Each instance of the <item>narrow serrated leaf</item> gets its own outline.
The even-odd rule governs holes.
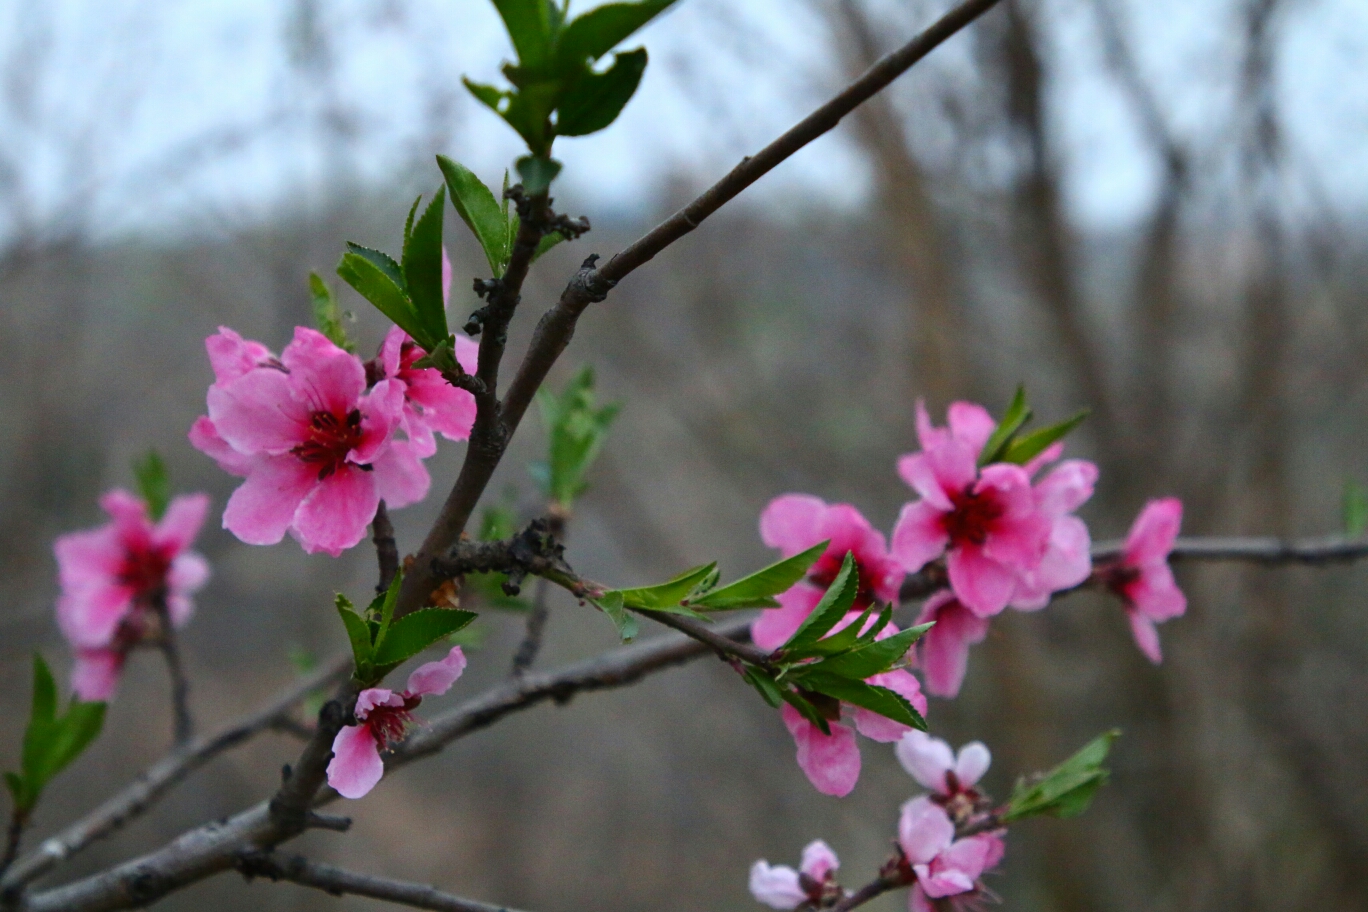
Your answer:
[[[459,163],[445,156],[439,155],[437,161],[443,174],[455,209],[481,245],[494,276],[503,276],[511,251],[511,236],[507,217],[492,191],[471,171]]]
[[[1023,466],[1057,441],[1062,439],[1079,426],[1090,415],[1090,410],[1084,409],[1067,419],[1013,439],[1007,447],[1000,461]]]
[[[373,251],[359,252],[366,249],[350,245],[352,249],[343,256],[337,268],[338,275],[393,322],[405,331],[425,348],[434,347],[439,340],[428,338],[403,288],[371,255],[379,252]]]
[[[764,700],[773,708],[778,708],[783,701],[782,690],[776,681],[765,672],[750,666],[746,666],[743,671],[743,676],[761,695]]]
[[[347,337],[338,304],[332,291],[323,279],[315,272],[310,272],[309,283],[312,313],[315,327],[333,343],[346,351],[354,353],[356,347]]]
[[[804,577],[825,551],[830,541],[824,541],[800,553],[772,564],[741,579],[716,589],[690,602],[692,606],[703,610],[739,607],[751,607],[747,600],[770,597],[785,592]]]
[[[162,518],[171,499],[169,474],[163,461],[157,451],[149,450],[144,456],[134,461],[132,468],[136,479],[139,492],[146,504],[150,518],[155,522]]]
[[[504,23],[520,62],[525,67],[540,67],[548,62],[552,44],[552,24],[549,5],[543,0],[492,0]]]
[[[1098,788],[1108,780],[1109,772],[1101,765],[1110,751],[1111,744],[1121,733],[1114,729],[1095,738],[1069,758],[1033,782],[1022,781],[1017,784],[1003,819],[1009,821],[1043,814],[1058,817],[1070,817],[1082,813],[1087,807]]]
[[[623,641],[628,642],[635,638],[639,630],[636,617],[625,609],[621,593],[617,592],[609,592],[602,597],[593,601],[613,623]]]
[[[908,651],[924,631],[914,628],[876,642],[837,654],[811,666],[804,666],[816,673],[829,674],[860,681],[889,670],[902,661]]]
[[[370,627],[360,615],[356,613],[350,601],[340,594],[335,598],[335,606],[344,624],[353,653],[356,670],[359,678],[365,675],[373,663],[373,650]]]
[[[566,25],[556,40],[555,56],[557,72],[569,76],[589,62],[596,61],[673,4],[676,0],[643,0],[635,3],[620,2],[604,4],[579,16]]]
[[[1024,386],[1019,385],[1005,414],[981,450],[978,461],[980,467],[1000,460],[1014,436],[1031,417],[1031,411],[1027,403]]]
[[[851,608],[858,591],[859,576],[852,552],[847,552],[840,571],[817,605],[781,649],[799,651],[812,645],[828,633]]]
[[[636,91],[648,62],[648,56],[644,47],[632,51],[617,53],[613,65],[602,74],[587,69],[574,81],[561,97],[557,107],[556,134],[563,136],[584,136],[604,129],[616,119]]]
[[[621,596],[625,608],[665,609],[677,606],[695,588],[697,584],[711,573],[717,565],[713,562],[690,569],[663,583],[653,586],[613,590]]]
[[[472,612],[458,609],[424,608],[413,612],[393,621],[389,626],[382,640],[378,642],[374,654],[374,661],[377,667],[390,666],[401,664],[439,640],[467,626],[477,616]]]
[[[404,246],[402,267],[407,291],[417,319],[423,325],[427,338],[445,340],[450,334],[447,323],[442,275],[443,271],[442,261],[443,257],[442,241],[445,198],[445,187],[439,187],[426,209],[414,225]]]
[[[927,729],[924,718],[905,698],[890,689],[824,673],[810,673],[795,677],[795,682],[805,689],[815,691],[837,699],[843,702],[869,710],[894,721],[923,731]]]

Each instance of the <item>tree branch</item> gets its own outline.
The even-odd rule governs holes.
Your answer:
[[[241,744],[286,716],[298,702],[314,691],[327,686],[350,671],[352,660],[347,654],[292,684],[267,704],[216,733],[179,746],[139,776],[135,781],[82,818],[43,842],[32,852],[19,859],[0,881],[0,894],[8,897],[96,841],[118,830],[147,811],[174,786],[195,770],[223,752]]]
[[[283,880],[319,889],[334,895],[352,894],[437,912],[517,912],[511,909],[462,898],[438,890],[433,886],[353,872],[330,865],[311,861],[301,856],[271,852],[243,854],[237,861],[236,868],[247,879],[263,877],[276,881]]]
[[[399,570],[399,557],[394,527],[389,517],[385,501],[381,500],[378,505],[376,513],[372,521],[373,542],[376,551],[379,575],[379,581],[376,587],[377,594],[385,594]]]

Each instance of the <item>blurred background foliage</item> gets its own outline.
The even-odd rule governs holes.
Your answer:
[[[571,524],[569,559],[586,575],[631,586],[716,558],[734,575],[766,562],[755,519],[769,498],[792,489],[853,503],[886,530],[908,496],[892,466],[913,445],[912,402],[976,398],[999,410],[1022,380],[1045,419],[1093,408],[1072,449],[1101,463],[1099,494],[1083,511],[1097,538],[1120,536],[1147,496],[1181,495],[1190,534],[1333,532],[1346,480],[1365,479],[1368,207],[1368,13],[1350,0],[1011,0],[593,308],[553,383],[592,361],[603,400],[625,403]],[[6,3],[0,2],[0,572],[0,677],[10,710],[0,722],[0,754],[17,752],[33,647],[67,667],[53,619],[53,536],[98,522],[97,493],[132,481],[129,459],[155,445],[180,489],[207,488],[220,508],[234,483],[184,442],[210,377],[201,342],[220,323],[279,348],[310,314],[309,270],[329,276],[346,239],[395,249],[407,200],[438,185],[433,153],[452,154],[494,184],[518,150],[507,130],[466,96],[457,77],[490,78],[505,50],[489,5],[475,0],[257,0],[251,3]],[[1114,601],[1076,595],[1037,615],[1007,613],[973,654],[963,696],[931,704],[932,731],[994,748],[987,788],[1005,798],[1015,773],[1050,766],[1100,730],[1121,726],[1112,782],[1083,819],[1034,822],[1012,832],[1004,875],[990,884],[1013,910],[1361,909],[1368,905],[1368,632],[1363,569],[1185,568],[1190,614],[1162,628],[1167,662],[1155,670],[1135,651]],[[755,908],[744,887],[751,859],[792,862],[808,839],[823,836],[839,851],[848,883],[862,883],[888,851],[898,804],[916,791],[888,750],[868,749],[858,790],[839,802],[811,791],[780,721],[723,665],[707,660],[631,689],[528,712],[386,782],[352,811],[352,834],[311,833],[303,842],[317,856],[532,910]],[[584,255],[616,251],[934,15],[941,3],[872,0],[688,0],[642,34],[655,62],[620,123],[601,137],[563,143],[558,208],[591,217],[595,231],[540,260],[526,289],[515,347]],[[373,583],[374,555],[360,547],[340,560],[245,546],[213,527],[200,540],[216,571],[184,640],[198,722],[208,728],[255,704],[294,674],[290,658],[345,648],[329,607],[336,588],[360,597]],[[171,719],[162,669],[151,654],[135,657],[101,740],[45,797],[30,845],[121,785],[166,747]],[[265,795],[295,745],[271,734],[218,761],[151,814],[69,866],[87,872]],[[373,904],[221,876],[166,900],[165,909],[363,909]],[[544,666],[611,647],[613,628],[590,610],[553,597]],[[456,700],[505,675],[523,616],[489,613]],[[527,425],[490,491],[527,520],[545,507],[526,465],[544,456],[542,432]],[[485,275],[481,252],[451,219],[454,325],[477,304],[468,279]],[[430,501],[395,515],[401,548],[412,551],[455,471],[462,448],[444,444]],[[364,358],[384,335],[376,314],[343,287]]]

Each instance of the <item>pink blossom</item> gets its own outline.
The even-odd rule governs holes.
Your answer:
[[[78,654],[72,687],[83,700],[107,699],[114,691],[126,652],[147,636],[156,634],[158,600],[163,598],[167,615],[173,627],[183,626],[193,612],[192,594],[203,586],[210,572],[206,560],[188,549],[202,526],[209,504],[205,493],[174,497],[160,521],[153,523],[143,500],[119,488],[105,494],[99,502],[112,521],[97,528],[62,535],[54,544],[61,590],[57,603],[57,620],[63,632]]]
[[[924,673],[927,687],[932,694],[949,699],[957,696],[966,672],[970,645],[982,642],[986,636],[989,623],[988,619],[980,617],[965,607],[950,590],[937,593],[926,601],[916,622],[918,625],[930,622],[936,624],[918,641],[919,663]]]
[[[230,498],[222,520],[225,527],[249,544],[275,544],[289,531],[311,553],[322,551],[336,556],[361,540],[381,498],[398,508],[424,497],[430,482],[411,441],[392,439],[402,420],[404,385],[396,380],[383,380],[367,391],[365,370],[360,361],[314,330],[299,327],[278,362],[261,355],[249,366],[240,353],[265,351],[254,343],[229,346],[237,336],[226,329],[207,341],[217,379],[207,392],[208,416],[197,421],[189,438],[228,471],[246,478]],[[239,353],[231,357],[215,353],[216,347]]]
[[[1177,586],[1168,563],[1168,558],[1181,526],[1183,504],[1176,498],[1165,498],[1148,502],[1137,517],[1127,536],[1120,563],[1107,572],[1108,586],[1123,599],[1135,640],[1144,655],[1157,665],[1163,658],[1155,624],[1185,614],[1187,598]]]
[[[829,892],[834,892],[834,873],[839,867],[839,861],[833,850],[822,840],[816,840],[804,848],[799,871],[784,865],[771,866],[764,860],[756,861],[750,872],[749,888],[756,900],[776,909],[791,910],[805,903],[817,904]]]
[[[333,757],[327,768],[327,781],[343,798],[356,799],[366,795],[382,778],[384,767],[380,752],[399,740],[414,722],[412,711],[421,703],[424,696],[444,694],[461,675],[467,663],[462,649],[458,646],[452,648],[444,659],[423,664],[411,674],[404,691],[397,693],[385,688],[369,688],[359,693],[354,712],[358,724],[344,727],[335,738],[332,748]]]
[[[950,409],[950,430],[933,428],[920,400],[917,405],[917,422],[922,451],[899,459],[899,474],[922,498],[903,507],[892,536],[892,553],[910,573],[945,553],[951,586],[963,605],[982,618],[999,613],[1015,595],[1020,574],[1038,569],[1048,547],[1053,521],[1039,509],[1026,468],[999,463],[978,469],[977,456],[983,447],[986,412],[976,406],[958,402]]]
[[[903,767],[919,783],[943,796],[952,796],[962,791],[973,789],[992,763],[990,752],[982,742],[974,741],[962,746],[957,755],[946,742],[915,729],[906,733],[895,747],[896,756]]]
[[[436,368],[416,368],[412,365],[426,354],[400,327],[391,327],[382,345],[378,360],[384,377],[398,380],[404,384],[404,429],[418,456],[425,458],[436,452],[434,432],[456,441],[468,439],[475,419],[476,407],[473,394],[450,385]],[[465,372],[473,374],[477,369],[478,343],[464,335],[456,334],[455,339],[455,357]]]
[[[912,912],[933,908],[928,900],[969,893],[978,889],[978,878],[1001,860],[1004,848],[1000,835],[987,833],[955,840],[955,826],[944,808],[925,795],[904,803],[899,822],[899,843],[916,877],[910,901]]]
[[[1072,513],[1092,496],[1098,473],[1097,465],[1085,460],[1070,459],[1058,464],[1033,488],[1038,511],[1052,522],[1047,548],[1038,567],[1020,573],[1011,606],[1019,610],[1037,610],[1048,605],[1052,593],[1075,587],[1087,579],[1091,572],[1091,540],[1087,525]]]
[[[889,555],[885,538],[850,504],[829,504],[813,495],[787,494],[773,499],[762,513],[760,520],[761,539],[769,546],[779,549],[783,557],[790,557],[829,539],[830,544],[803,580],[778,597],[781,607],[764,611],[752,626],[752,639],[761,649],[774,650],[788,640],[811,612],[838,574],[847,553],[853,554],[859,577],[859,588],[853,610],[862,611],[876,600],[882,603],[895,601],[905,573],[900,564]]]

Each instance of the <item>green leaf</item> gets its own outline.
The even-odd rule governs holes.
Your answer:
[[[403,287],[403,280],[397,265],[383,253],[348,243],[349,250],[342,258],[337,268],[337,274],[367,300],[426,349],[435,347],[439,340],[428,337]]]
[[[637,89],[648,61],[648,56],[644,47],[635,50],[616,54],[613,65],[604,73],[587,70],[573,82],[563,95],[557,108],[556,134],[563,136],[583,136],[604,129],[616,119]]]
[[[72,700],[66,714],[57,716],[57,689],[50,670],[41,656],[34,654],[33,690],[30,718],[24,734],[21,755],[21,774],[7,773],[5,777],[6,785],[14,798],[16,809],[27,812],[34,806],[48,782],[78,757],[101,730],[105,711],[105,703]]]
[[[860,681],[889,670],[903,660],[908,651],[927,628],[923,625],[870,644],[835,655],[807,668],[816,673],[823,673]],[[853,624],[841,632],[858,627]]]
[[[45,723],[56,721],[57,693],[55,680],[47,664],[36,652],[34,657],[32,701],[31,706],[31,719]]]
[[[30,810],[35,802],[29,797],[25,779],[15,772],[4,772],[4,779],[7,789],[11,795],[16,810]]]
[[[1352,479],[1345,483],[1342,498],[1342,511],[1345,536],[1352,538],[1361,537],[1368,529],[1368,489]]]
[[[383,638],[377,642],[373,660],[377,666],[393,666],[406,661],[439,640],[467,626],[477,616],[473,612],[456,609],[428,608],[415,611],[400,618],[389,625]]]
[[[162,518],[171,499],[169,475],[163,460],[155,450],[149,450],[144,456],[134,461],[132,467],[140,495],[146,503],[150,518],[155,522]]]
[[[666,582],[654,586],[614,590],[621,595],[624,607],[660,610],[672,608],[678,605],[694,590],[698,583],[710,575],[717,565],[713,562],[690,569]]]
[[[534,476],[548,498],[568,510],[587,487],[585,477],[600,452],[609,428],[620,410],[618,404],[597,405],[592,367],[586,365],[569,382],[560,397],[544,386],[536,395],[539,411],[548,436],[548,461],[533,468]]]
[[[864,642],[866,638],[860,634],[870,618],[879,606],[872,604],[854,622],[804,648],[798,650],[784,649],[783,657],[786,662],[824,656],[832,656],[849,651]],[[891,617],[891,606],[885,606],[875,624],[886,626],[887,622],[886,618]]]
[[[1001,461],[1019,465],[1024,465],[1057,441],[1063,438],[1079,426],[1090,415],[1090,410],[1084,409],[1069,418],[1047,427],[1041,428],[1012,440],[1002,456]]]
[[[445,340],[450,334],[447,324],[442,277],[442,237],[445,196],[445,188],[439,187],[433,198],[406,238],[402,256],[405,285],[417,318],[424,328],[426,337],[433,340]]]
[[[377,651],[384,639],[392,621],[402,583],[404,574],[401,568],[394,576],[382,599],[378,598],[380,602],[379,613],[380,627],[374,641]]]
[[[497,88],[489,84],[479,83],[463,77],[463,83],[473,96],[503,118],[513,93],[511,93]],[[453,198],[455,193],[453,189]]]
[[[102,729],[106,708],[105,702],[85,702],[73,698],[66,714],[56,728],[55,735],[50,743],[46,763],[47,781],[71,764],[99,734]]]
[[[355,353],[355,345],[348,340],[338,304],[332,291],[320,276],[315,272],[310,272],[309,282],[312,310],[315,327],[332,342],[341,348],[351,353]]]
[[[830,542],[824,541],[803,552],[770,565],[756,572],[690,601],[692,607],[707,610],[715,610],[754,607],[772,607],[774,603],[771,597],[786,591],[805,576],[812,565],[821,557]]]
[[[548,62],[552,45],[552,30],[554,6],[546,0],[494,0],[494,4],[504,23],[521,64],[526,67],[540,67]]]
[[[1121,733],[1114,729],[1099,736],[1062,763],[1033,782],[1021,781],[1017,783],[1003,819],[1008,821],[1046,814],[1060,818],[1076,816],[1086,810],[1098,788],[1107,782],[1110,773],[1101,765],[1108,755],[1112,743]]]
[[[554,232],[549,234],[542,236],[534,253],[533,252],[532,263],[538,259],[545,253],[566,239],[560,233]]]
[[[805,719],[820,729],[824,735],[830,736],[831,732],[828,718],[814,706],[808,697],[820,697],[820,694],[812,693],[805,695],[790,689],[785,689],[779,692],[782,699],[797,710]]]
[[[1031,418],[1031,411],[1027,403],[1024,386],[1019,385],[1006,412],[982,449],[978,461],[980,467],[1000,461],[1014,435]]]
[[[443,174],[455,209],[481,245],[494,276],[502,276],[510,256],[512,235],[504,210],[492,192],[473,172],[446,156],[438,155],[437,162]]]
[[[595,8],[576,18],[564,27],[556,42],[556,71],[564,75],[573,75],[587,63],[597,60],[673,4],[676,0],[644,0],[636,3],[609,3]]]
[[[353,605],[344,595],[338,594],[335,599],[335,606],[344,624],[353,653],[358,680],[364,680],[373,664],[373,649],[370,628],[366,621],[355,610]]]
[[[925,731],[927,726],[919,712],[902,696],[887,688],[832,675],[814,672],[795,676],[794,680],[803,688],[830,696],[849,704],[866,709],[905,725]]]
[[[851,608],[858,591],[859,576],[852,552],[847,552],[840,571],[817,605],[786,643],[781,647],[782,651],[798,651],[808,647],[820,640]]]
[[[547,191],[562,167],[561,162],[544,156],[530,155],[517,158],[515,164],[525,191],[531,196]]]
[[[609,592],[599,599],[593,601],[615,625],[622,641],[628,642],[635,638],[639,630],[636,617],[625,609],[621,592]]]
[[[760,694],[771,707],[778,708],[783,701],[782,690],[776,681],[767,673],[752,666],[744,666],[743,671],[743,676]]]

